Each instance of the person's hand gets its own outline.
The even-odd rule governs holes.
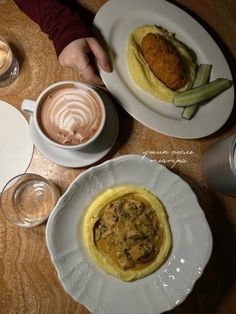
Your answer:
[[[79,75],[82,80],[92,84],[99,85],[103,85],[103,81],[96,73],[96,71],[93,66],[90,62],[88,55],[88,53],[92,53],[95,58],[95,63],[101,67],[105,72],[110,72],[110,67],[108,63],[106,53],[96,39],[92,37],[87,38],[83,38],[75,40],[70,43],[63,49],[58,58],[59,63],[63,66],[69,67],[74,69],[78,71]]]

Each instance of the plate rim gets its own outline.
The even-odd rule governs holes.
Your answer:
[[[51,213],[46,226],[46,242],[50,257],[53,264],[55,268],[60,282],[64,289],[73,299],[86,307],[90,310],[92,309],[89,306],[83,299],[81,301],[77,296],[77,299],[63,281],[60,274],[55,256],[53,254],[52,246],[53,246],[51,242],[52,240],[51,236],[53,228],[55,227],[53,220],[63,209],[65,205],[66,200],[74,184],[75,184],[92,172],[96,171],[97,169],[106,167],[107,164],[111,163],[115,163],[118,161],[132,160],[133,158],[139,160],[144,158],[148,162],[154,163],[156,165],[160,166],[170,175],[172,175],[186,185],[190,190],[193,197],[194,197],[199,209],[200,209],[200,213],[205,223],[208,239],[208,249],[207,253],[204,257],[201,267],[202,271],[197,273],[198,274],[191,283],[189,283],[185,292],[179,300],[178,304],[172,304],[165,309],[168,310],[175,308],[178,305],[182,303],[191,292],[195,284],[202,274],[210,258],[212,252],[213,242],[212,233],[204,212],[199,203],[196,195],[189,184],[179,176],[172,172],[165,166],[156,161],[140,155],[131,154],[127,155],[120,156],[110,160],[108,160],[99,165],[90,168],[84,172],[78,175],[71,183],[66,191],[59,200],[56,206]]]

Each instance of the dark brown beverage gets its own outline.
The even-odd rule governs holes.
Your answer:
[[[95,93],[88,89],[84,89],[72,84],[58,86],[47,93],[41,101],[39,105],[37,118],[40,124],[41,129],[50,139],[59,144],[68,145],[76,145],[87,142],[90,139],[96,134],[100,127],[103,117],[103,112],[101,102]]]

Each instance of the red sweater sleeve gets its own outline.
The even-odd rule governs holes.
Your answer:
[[[48,34],[49,37],[53,42],[57,55],[58,56],[63,49],[72,41],[79,38],[91,37],[92,33],[89,27],[82,21],[81,17],[78,12],[73,12],[68,8],[56,0],[14,0],[20,9],[39,25],[42,31]]]

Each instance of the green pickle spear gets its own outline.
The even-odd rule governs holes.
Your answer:
[[[200,64],[198,67],[195,79],[193,84],[193,88],[200,86],[209,82],[212,66],[213,65],[207,64]],[[199,107],[199,105],[200,104],[196,103],[190,106],[184,107],[182,114],[182,118],[188,119],[189,120],[194,116],[197,111]]]
[[[224,78],[218,78],[218,79],[200,86],[198,87],[192,88],[190,89],[175,95],[173,101],[174,99],[174,104],[178,107],[184,107],[191,106],[194,104],[201,103],[211,99],[215,97],[232,86],[232,81]]]

